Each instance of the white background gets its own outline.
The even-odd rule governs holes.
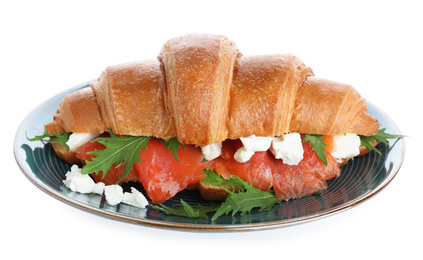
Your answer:
[[[2,154],[2,174],[0,217],[0,259],[13,259],[40,258],[46,259],[141,258],[154,256],[162,259],[182,256],[186,258],[226,258],[245,257],[253,259],[260,257],[284,259],[422,259],[422,192],[423,174],[421,164],[422,90],[423,49],[422,30],[422,8],[417,1],[352,1],[348,3],[321,1],[213,1],[167,1],[77,1],[7,1],[0,3],[0,63],[2,139],[5,144]],[[411,136],[406,139],[406,157],[398,175],[381,193],[357,207],[328,218],[291,227],[262,231],[226,233],[203,233],[166,230],[135,225],[103,218],[69,206],[49,196],[30,183],[21,172],[15,161],[13,153],[13,137],[22,120],[37,106],[54,95],[78,84],[96,78],[107,66],[123,62],[155,58],[164,42],[173,37],[192,32],[223,34],[236,42],[243,54],[291,53],[301,58],[318,76],[353,85],[365,97],[387,113],[397,124],[403,133]]]

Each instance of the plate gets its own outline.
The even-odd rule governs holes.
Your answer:
[[[261,211],[253,209],[250,214],[242,216],[238,214],[221,216],[214,223],[204,218],[193,219],[168,215],[155,209],[150,205],[143,209],[123,204],[111,206],[106,203],[103,196],[95,194],[80,194],[72,191],[64,186],[65,173],[70,169],[70,165],[56,156],[50,144],[28,141],[27,136],[31,137],[42,134],[44,130],[44,125],[51,121],[57,109],[59,103],[65,95],[81,88],[89,86],[90,81],[65,91],[55,96],[38,107],[26,117],[18,129],[14,142],[14,152],[17,163],[25,176],[36,186],[49,195],[67,204],[94,214],[116,220],[148,226],[171,229],[195,231],[241,231],[276,228],[313,221],[339,213],[358,205],[377,194],[393,180],[400,168],[405,154],[405,145],[403,139],[391,140],[390,145],[379,144],[378,148],[383,155],[372,152],[362,157],[354,159],[342,167],[341,176],[328,181],[328,188],[320,194],[276,204],[270,211]],[[386,132],[393,134],[400,134],[398,127],[385,113],[372,104],[368,103],[369,112],[378,119],[382,127],[387,128]],[[197,191],[182,191],[164,204],[168,206],[178,204],[181,198],[190,203],[204,203]]]

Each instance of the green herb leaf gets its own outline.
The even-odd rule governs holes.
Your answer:
[[[153,206],[153,209],[161,210],[162,211],[169,215],[172,215],[193,218],[206,218],[206,219],[210,218],[206,215],[211,212],[215,212],[220,205],[213,203],[207,206],[198,204],[196,205],[190,205],[181,199],[181,205],[173,205],[177,208],[173,208],[166,206],[162,204],[156,205]]]
[[[116,168],[121,167],[125,167],[121,177],[118,181],[119,182],[124,178],[133,167],[134,163],[138,163],[141,161],[140,156],[140,152],[142,148],[146,148],[147,143],[151,137],[139,136],[116,136],[110,129],[110,137],[98,137],[90,142],[98,142],[104,145],[107,148],[103,150],[96,150],[86,153],[97,156],[90,161],[86,160],[86,166],[82,168],[82,173],[87,174],[103,172],[103,178],[112,167]]]
[[[182,147],[183,148],[186,150],[187,150],[186,146],[180,142],[177,138],[178,137],[173,137],[167,140],[161,139],[161,143],[163,143],[168,151],[171,150],[174,158],[178,161],[180,160],[177,157],[177,150]]]
[[[324,147],[328,145],[324,143],[323,139],[324,135],[314,135],[306,134],[305,137],[302,142],[303,143],[310,141],[312,145],[312,150],[316,152],[317,155],[321,161],[326,167],[328,164],[324,148]]]
[[[181,200],[181,205],[173,205],[177,208],[172,208],[161,204],[153,206],[153,208],[160,210],[170,215],[182,216],[186,217],[197,218],[201,217],[208,218],[207,213],[215,212],[211,219],[213,221],[225,214],[229,214],[232,210],[232,216],[239,212],[242,216],[249,212],[254,208],[260,208],[260,210],[270,210],[275,204],[280,202],[272,192],[262,191],[253,187],[252,185],[238,177],[231,176],[231,180],[226,180],[220,176],[214,171],[208,169],[203,171],[208,175],[200,181],[208,182],[213,185],[222,185],[226,187],[239,187],[241,190],[237,192],[231,191],[227,189],[226,190],[229,194],[226,200],[221,205],[212,203],[210,206],[196,205],[190,205]]]
[[[67,140],[68,141],[71,134],[72,133],[67,132],[61,133],[51,134],[53,135],[48,134],[46,127],[45,125],[44,127],[44,131],[42,135],[35,136],[34,138],[26,138],[30,141],[42,141],[52,143],[61,143],[66,144]]]
[[[405,135],[395,135],[387,133],[385,133],[386,129],[387,128],[383,128],[378,130],[378,131],[375,135],[371,136],[364,136],[360,135],[361,145],[362,146],[364,146],[368,148],[372,151],[374,151],[381,155],[381,152],[375,147],[371,144],[373,143],[377,140],[389,146],[387,139],[396,139],[406,137]]]
[[[239,178],[234,177],[236,176],[231,176],[231,179],[227,180],[223,178],[223,177],[219,175],[213,170],[206,169],[202,171],[207,175],[199,181],[204,182],[211,184],[214,187],[221,186],[225,187],[229,189],[230,188],[234,189],[237,187],[241,189],[243,192],[245,189],[245,183]]]
[[[214,221],[219,217],[232,211],[232,216],[239,212],[243,216],[248,213],[254,208],[260,208],[260,210],[270,210],[275,204],[280,202],[273,193],[267,191],[263,191],[255,188],[250,184],[244,181],[238,177],[234,177],[239,181],[244,183],[244,191],[235,192],[228,190],[226,190],[229,194],[226,200],[221,205],[213,216],[211,220]]]
[[[190,218],[197,218],[201,215],[200,214],[199,210],[196,210],[193,208],[191,206],[181,199],[180,201],[182,206],[187,213]]]

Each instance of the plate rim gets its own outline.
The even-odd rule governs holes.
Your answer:
[[[17,149],[20,149],[22,143],[18,140],[22,134],[27,123],[37,112],[53,100],[68,93],[87,86],[95,80],[90,80],[65,90],[57,94],[46,100],[33,109],[24,119],[19,126],[15,134],[13,145],[14,156],[19,168],[26,178],[38,188],[50,196],[66,204],[87,212],[103,217],[119,221],[151,227],[183,231],[212,232],[252,231],[279,228],[310,222],[332,216],[358,206],[382,191],[396,176],[401,168],[405,157],[405,143],[403,138],[398,140],[397,145],[401,145],[399,159],[396,165],[396,169],[394,169],[386,176],[384,180],[367,193],[360,196],[352,200],[325,211],[306,216],[259,223],[239,224],[234,225],[228,224],[197,224],[170,222],[163,220],[156,220],[131,216],[115,212],[104,210],[78,201],[57,192],[36,177],[31,170],[29,174],[22,164],[27,162],[21,160],[17,155]],[[387,120],[397,133],[402,133],[391,117],[370,101],[366,100],[367,104],[370,105]]]

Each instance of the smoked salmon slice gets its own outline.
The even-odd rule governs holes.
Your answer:
[[[303,143],[304,157],[298,165],[290,165],[284,164],[282,160],[274,160],[274,168],[272,169],[273,175],[273,186],[276,196],[279,200],[287,200],[295,198],[299,198],[314,194],[319,190],[323,190],[327,188],[327,184],[326,180],[340,175],[340,168],[331,154],[327,151],[325,151],[328,163],[326,167],[318,157],[315,151],[312,150],[312,145],[310,141]]]
[[[134,166],[134,170],[138,175],[139,180],[142,184],[147,194],[153,203],[162,203],[184,189],[189,185],[199,182],[202,178],[206,176],[203,172],[202,161],[203,155],[200,148],[193,145],[186,145],[186,150],[183,148],[179,148],[177,153],[178,161],[173,157],[172,152],[168,150],[157,138],[151,138],[147,145],[147,149],[142,149],[140,154],[141,160],[139,164]]]
[[[109,170],[104,177],[102,171],[98,174],[91,174],[91,177],[97,182],[103,182],[107,185],[118,184],[134,181],[140,181],[153,203],[161,203],[172,197],[181,190],[185,189],[188,185],[199,182],[201,178],[205,177],[202,166],[202,160],[203,156],[200,148],[193,145],[186,145],[186,150],[183,148],[179,148],[177,153],[178,161],[173,157],[172,151],[168,150],[157,138],[151,138],[146,145],[148,149],[141,149],[140,156],[141,160],[139,164],[135,164],[133,170],[130,170],[126,177],[118,183],[125,166],[123,166]],[[89,142],[81,146],[77,151],[77,156],[79,159],[91,161],[94,156],[86,153],[95,150],[102,150],[106,147],[98,142]]]
[[[238,149],[242,147],[242,142],[239,140],[225,140],[222,145],[222,151],[221,156],[207,163],[207,168],[214,170],[225,179],[230,179],[231,175],[238,177],[252,184],[256,188],[267,192],[272,186],[272,177],[271,166],[274,160],[273,155],[267,152],[256,152],[246,163],[240,163],[234,159],[234,155]]]

